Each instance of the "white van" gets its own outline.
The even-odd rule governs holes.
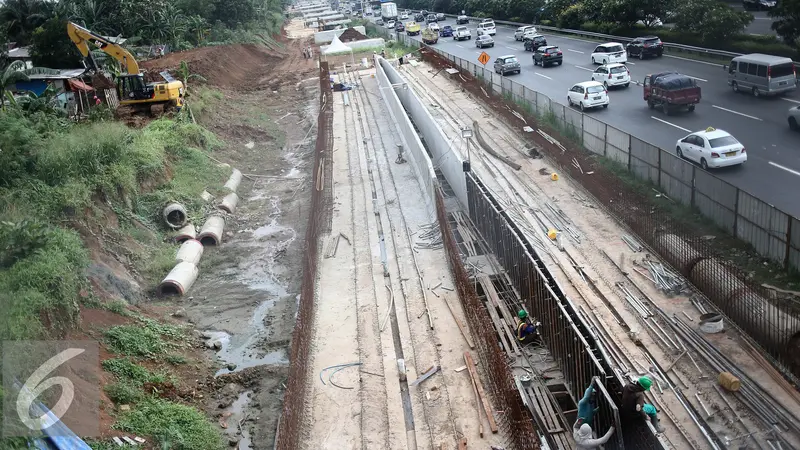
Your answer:
[[[788,92],[797,88],[796,70],[792,59],[788,58],[756,53],[736,57],[732,59],[730,64],[726,67],[728,71],[728,85],[736,92],[748,92],[757,97],[761,95],[776,95]]]
[[[494,21],[489,19],[483,21],[478,25],[477,30],[477,35],[487,34],[491,36],[496,35],[496,27]]]

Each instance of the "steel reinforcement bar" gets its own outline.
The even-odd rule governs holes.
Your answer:
[[[540,449],[539,440],[533,422],[522,401],[506,356],[501,347],[492,321],[480,300],[474,285],[465,269],[459,249],[450,226],[441,188],[436,188],[436,206],[437,216],[451,273],[468,322],[469,327],[474,339],[477,354],[481,367],[488,379],[488,388],[491,393],[495,410],[503,412],[495,415],[498,423],[507,437],[507,450],[536,450]]]
[[[330,75],[327,62],[321,62],[319,71],[320,93],[320,108],[317,120],[317,134],[312,175],[311,202],[305,238],[303,270],[303,275],[299,305],[290,349],[288,378],[284,395],[282,412],[275,439],[275,448],[282,450],[295,450],[301,448],[305,437],[304,427],[309,397],[309,382],[310,353],[312,348],[315,292],[316,287],[319,241],[319,234],[326,226],[330,212],[326,206],[326,185],[324,173],[328,156],[331,152],[332,140],[333,103],[329,79]]]
[[[601,350],[601,344],[597,341],[575,306],[566,296],[537,253],[493,196],[475,174],[467,173],[467,183],[470,218],[510,277],[515,289],[530,313],[541,321],[542,337],[564,374],[569,389],[574,399],[579,399],[595,377],[604,385],[614,404],[602,401],[603,397],[598,395],[600,410],[592,427],[600,432],[611,426],[620,427],[615,405],[620,403],[623,380],[615,374],[612,365]],[[660,443],[643,422],[625,424],[615,440],[606,445],[606,449],[628,449],[662,448]]]

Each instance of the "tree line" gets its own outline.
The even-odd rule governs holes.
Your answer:
[[[56,68],[78,68],[79,55],[66,34],[66,22],[72,21],[104,36],[121,36],[127,38],[129,45],[165,44],[179,50],[211,43],[231,40],[236,32],[250,30],[256,31],[277,32],[283,20],[282,11],[285,0],[5,0],[0,9],[0,44],[13,41],[19,46],[31,45],[34,65]]]
[[[467,15],[526,23],[534,23],[617,35],[630,36],[658,32],[666,41],[724,49],[738,44],[738,51],[795,52],[800,44],[800,0],[780,0],[777,7],[768,13],[775,19],[773,28],[781,38],[782,43],[771,36],[746,36],[743,31],[754,19],[752,14],[717,0],[479,0],[397,0],[399,7],[417,10],[425,9],[459,15],[463,10]],[[760,45],[766,48],[753,48]]]

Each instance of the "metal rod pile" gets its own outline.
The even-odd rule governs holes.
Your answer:
[[[784,408],[768,393],[752,380],[713,345],[697,332],[676,316],[673,316],[670,324],[678,337],[682,339],[708,363],[716,373],[729,372],[740,380],[742,386],[735,394],[765,426],[775,431],[774,436],[788,448],[792,448],[781,433],[791,431],[796,434],[800,434],[799,420]]]
[[[644,262],[645,268],[648,269],[651,279],[659,289],[668,294],[678,294],[684,289],[686,284],[682,277],[668,269],[660,262],[646,259]]]
[[[443,243],[438,223],[430,223],[432,224],[421,225],[422,232],[418,235],[419,240],[415,244],[415,248],[422,249],[439,249],[443,248]]]
[[[633,308],[636,311],[645,319],[649,317],[653,316],[647,305],[637,296],[633,292],[633,291],[624,284],[620,282],[617,282],[616,285],[623,293],[625,299]]]
[[[572,224],[570,220],[560,209],[556,209],[550,202],[546,202],[545,205],[551,214],[546,214],[553,224],[553,225],[558,231],[565,232],[577,243],[580,243],[580,234],[572,228]]]

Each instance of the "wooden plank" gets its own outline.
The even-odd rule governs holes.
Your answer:
[[[498,306],[498,302],[501,302],[497,295],[490,278],[484,274],[480,274],[478,279],[484,291],[487,295],[488,303],[487,308],[494,321],[497,317],[496,327],[499,334],[504,333],[510,342],[510,351],[514,353],[517,356],[521,356],[521,351],[518,345],[515,332],[512,332],[505,321],[501,320],[495,308]],[[508,356],[512,356],[510,352]]]
[[[554,428],[554,424],[552,418],[547,410],[537,389],[535,389],[535,385],[528,388],[529,397],[534,404],[537,411],[546,429]]]
[[[478,414],[479,430],[479,434],[482,439],[484,436],[484,431],[482,417],[483,412],[482,411],[480,397],[477,390],[477,385],[471,377],[471,384],[473,388],[473,393],[474,391],[476,402],[476,410]]]
[[[503,327],[501,322],[495,310],[492,305],[488,301],[485,305],[490,317],[494,324],[494,327],[497,333],[502,346],[504,350],[510,358],[514,359],[514,354],[512,348],[508,342],[503,337]]]
[[[471,378],[475,384],[489,423],[490,429],[493,434],[498,432],[498,428],[491,405],[485,393],[481,382],[475,369],[474,361],[469,351],[465,351],[464,356],[465,362]]]
[[[468,331],[467,328],[462,322],[456,315],[452,307],[446,297],[443,297],[443,301],[447,306],[462,335],[466,341],[470,349],[474,349],[474,344]]]

